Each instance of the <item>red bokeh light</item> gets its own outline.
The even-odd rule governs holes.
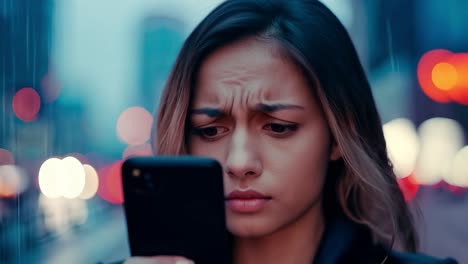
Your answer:
[[[121,113],[118,119],[117,124],[116,131],[119,138],[124,142],[130,145],[140,145],[144,143],[149,140],[151,132],[153,122],[153,118],[151,114],[145,109],[141,107],[130,107]]]
[[[408,176],[403,178],[398,179],[398,184],[403,193],[404,197],[407,202],[412,200],[416,195],[418,191],[419,187],[419,185],[417,181],[413,175],[412,174]]]
[[[103,199],[110,203],[115,204],[123,204],[123,195],[121,173],[121,168],[123,161],[118,161],[110,165],[103,167],[98,171],[100,185],[99,183],[98,195]]]
[[[19,119],[26,122],[30,122],[35,120],[39,111],[41,103],[40,97],[36,91],[32,88],[23,88],[18,91],[13,98],[12,107],[15,114]]]
[[[447,50],[437,49],[425,53],[421,58],[418,65],[417,74],[419,83],[424,93],[430,98],[439,103],[447,103],[451,101],[454,101],[460,104],[468,105],[468,53],[453,53]]]
[[[5,149],[0,148],[0,165],[13,165],[15,162],[13,155],[7,150]]]
[[[419,83],[424,93],[432,99],[437,102],[446,103],[450,101],[450,99],[446,92],[437,88],[433,82],[432,77],[432,73],[434,66],[441,62],[446,58],[452,54],[449,50],[438,49],[437,50],[433,50],[426,53],[422,56],[418,64],[417,74]]]

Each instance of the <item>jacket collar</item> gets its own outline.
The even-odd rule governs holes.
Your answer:
[[[373,244],[371,233],[367,227],[355,223],[345,217],[341,217],[327,223],[316,257],[314,259],[313,264],[327,264],[350,263],[381,263],[387,253],[382,247]]]

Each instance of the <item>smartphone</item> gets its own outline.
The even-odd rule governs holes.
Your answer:
[[[223,263],[230,264],[232,259],[232,237],[227,230],[226,225],[222,167],[216,160],[204,157],[186,156],[157,156],[153,157],[133,157],[126,160],[122,166],[122,180],[124,199],[124,206],[131,256],[179,255],[189,258],[200,264]]]

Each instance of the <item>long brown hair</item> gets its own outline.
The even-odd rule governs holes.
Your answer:
[[[195,84],[199,69],[204,59],[218,48],[246,37],[256,37],[262,41],[270,41],[278,46],[280,51],[296,62],[302,69],[310,81],[312,91],[320,101],[334,139],[342,154],[342,159],[332,164],[325,184],[333,191],[324,191],[324,208],[326,217],[332,217],[338,211],[343,213],[354,222],[366,225],[371,231],[376,241],[389,245],[395,236],[405,249],[412,251],[416,250],[417,244],[415,231],[411,215],[399,187],[388,156],[380,118],[378,114],[369,84],[352,42],[343,26],[331,11],[317,0],[228,0],[211,12],[195,29],[189,36],[183,46],[168,79],[160,101],[156,125],[153,134],[153,148],[156,154],[173,155],[187,154],[188,133],[190,128],[188,113],[195,90]]]

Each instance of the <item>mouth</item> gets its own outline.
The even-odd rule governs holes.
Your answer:
[[[263,209],[268,203],[268,202],[272,200],[272,197],[253,190],[243,191],[239,191],[237,190],[230,193],[226,198],[226,203],[228,208],[234,212],[239,213],[254,213],[259,211]]]

